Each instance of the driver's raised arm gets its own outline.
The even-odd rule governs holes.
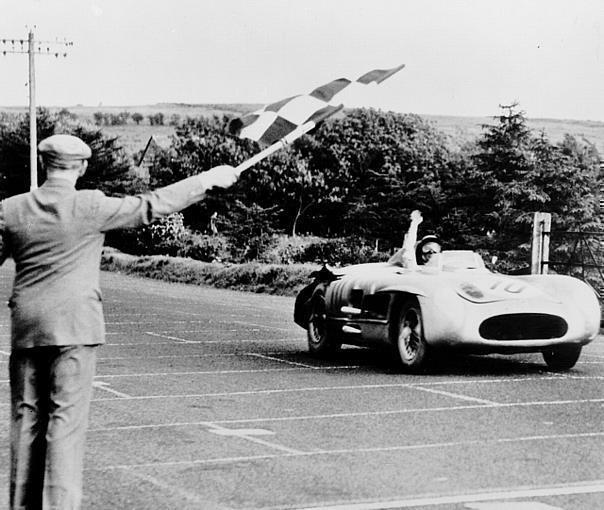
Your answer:
[[[411,269],[417,268],[417,263],[415,253],[415,245],[417,241],[417,235],[419,224],[422,224],[423,218],[420,211],[414,209],[410,216],[411,221],[407,232],[404,237],[403,246],[389,259],[388,263]]]

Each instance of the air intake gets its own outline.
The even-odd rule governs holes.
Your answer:
[[[564,336],[568,330],[568,326],[565,320],[557,316],[545,314],[520,313],[518,314],[509,314],[492,317],[486,320],[480,325],[479,332],[482,338],[490,340],[500,340],[505,341],[539,339],[547,339],[558,338]]]

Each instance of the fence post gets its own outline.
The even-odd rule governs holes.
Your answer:
[[[549,245],[551,226],[551,213],[535,212],[533,222],[532,246],[531,269],[531,274],[547,274],[548,270],[549,252]]]

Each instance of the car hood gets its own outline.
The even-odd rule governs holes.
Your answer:
[[[349,266],[336,272],[341,277],[345,279],[352,279],[351,283],[353,287],[366,287],[370,281],[373,291],[387,291],[391,290],[408,291],[428,296],[436,293],[445,288],[456,293],[461,297],[473,303],[489,303],[501,301],[535,299],[559,303],[560,299],[541,288],[521,278],[491,272],[485,269],[477,270],[463,270],[449,271],[420,268],[416,270],[409,270],[383,263]]]
[[[451,278],[450,282],[457,294],[469,301],[477,303],[488,303],[501,301],[537,299],[542,301],[561,302],[556,297],[538,287],[518,278],[504,275],[486,273],[481,275],[470,275],[458,274],[455,278]]]

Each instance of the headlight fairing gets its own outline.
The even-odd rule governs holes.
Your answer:
[[[491,303],[500,301],[529,299],[538,297],[542,299],[551,299],[541,291],[533,287],[529,283],[520,280],[507,277],[503,276],[487,279],[483,279],[473,282],[467,281],[463,281],[458,284],[456,291],[458,295],[464,299],[473,303]]]

